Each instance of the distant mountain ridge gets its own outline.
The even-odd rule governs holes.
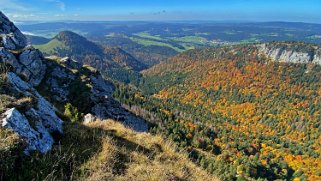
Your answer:
[[[62,57],[68,56],[82,63],[91,65],[97,68],[107,68],[111,64],[118,64],[123,67],[132,69],[136,71],[139,71],[145,68],[145,65],[137,60],[132,56],[126,52],[118,48],[109,47],[105,47],[92,42],[88,40],[84,37],[73,32],[69,31],[62,31],[52,39],[47,44],[34,46],[39,49],[46,54],[51,55],[56,55]]]
[[[104,46],[95,43],[88,40],[84,37],[73,32],[69,31],[63,31],[58,34],[46,44],[40,45],[33,45],[40,50],[46,55],[54,55],[60,57],[69,57],[77,61],[82,64],[86,64],[91,66],[95,68],[101,72],[106,78],[126,83],[135,81],[136,83],[141,76],[139,72],[147,67],[147,66],[136,59],[128,53],[119,48]]]

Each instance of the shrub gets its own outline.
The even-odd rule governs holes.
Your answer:
[[[82,120],[83,115],[78,111],[78,109],[71,104],[69,103],[68,102],[65,106],[65,109],[64,114],[70,121],[74,123],[74,122],[78,122]]]

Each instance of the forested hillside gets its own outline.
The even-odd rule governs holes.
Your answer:
[[[246,179],[252,178],[273,180],[277,179],[290,180],[294,179],[311,180],[321,180],[321,170],[321,121],[321,65],[310,63],[303,64],[299,63],[277,62],[260,52],[256,45],[236,46],[188,51],[143,72],[145,78],[141,81],[139,89],[119,85],[115,95],[120,100],[132,110],[159,125],[159,129],[152,130],[168,136],[176,142],[183,149],[190,150],[190,157],[210,172],[219,175],[223,180]],[[311,45],[300,44],[302,49]]]

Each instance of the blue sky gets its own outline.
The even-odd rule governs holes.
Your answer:
[[[46,21],[65,20],[152,20],[191,20],[238,21],[289,21],[312,22],[321,23],[321,0],[0,0],[0,9],[10,17],[13,21],[32,20]]]

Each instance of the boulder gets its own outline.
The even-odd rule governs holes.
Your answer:
[[[93,115],[89,113],[84,116],[84,119],[83,123],[86,124],[96,121],[96,117]]]
[[[60,62],[68,68],[71,69],[80,69],[82,66],[79,62],[68,57],[65,57],[61,59]]]
[[[319,48],[319,50],[315,52],[314,58],[314,62],[317,64],[321,65],[321,51]]]

